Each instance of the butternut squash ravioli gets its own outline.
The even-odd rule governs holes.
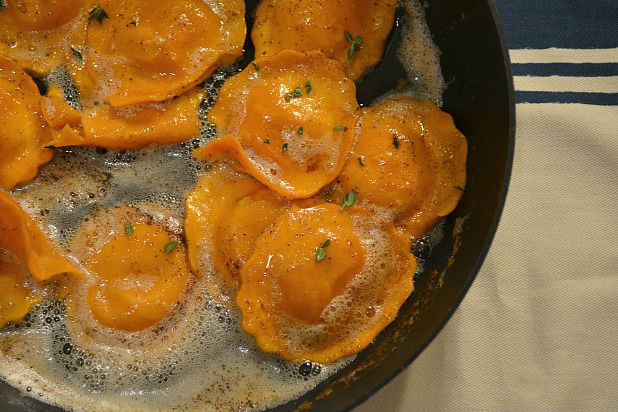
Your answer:
[[[7,193],[0,191],[0,327],[11,321],[20,321],[34,305],[46,297],[54,295],[58,288],[52,281],[65,275],[72,279],[81,281],[85,280],[85,275],[74,262],[66,258],[15,199]]]
[[[161,332],[163,341],[176,324],[165,321],[181,315],[185,299],[196,285],[221,306],[239,315],[241,328],[260,350],[292,362],[312,361],[328,365],[364,349],[392,321],[413,290],[417,262],[411,251],[414,244],[456,207],[466,186],[467,141],[450,116],[434,103],[396,94],[361,109],[356,97],[356,82],[381,60],[394,18],[397,1],[262,0],[257,8],[251,39],[256,47],[255,59],[226,80],[215,96],[201,84],[219,68],[232,66],[242,56],[246,33],[244,0],[162,2],[155,0],[0,0],[0,327],[22,320],[38,303],[55,296],[67,301],[68,320],[84,341],[108,335],[123,341]],[[196,176],[178,197],[128,203],[115,199],[80,210],[80,221],[63,243],[36,219],[18,194],[21,188],[35,183],[39,170],[52,160],[55,148],[86,146],[119,150],[184,143],[197,137],[199,143],[184,152]],[[65,73],[76,97],[69,99],[58,73]],[[214,126],[215,135],[204,137],[203,127]],[[208,99],[214,102],[207,110],[197,108]]]
[[[289,87],[286,83],[276,86],[266,86],[276,91],[274,103],[263,97],[252,104],[243,101],[226,104],[231,92],[211,111],[211,119],[225,127],[233,125],[224,137],[216,139],[196,151],[194,155],[214,162],[186,199],[185,227],[191,264],[195,272],[206,274],[219,301],[229,304],[235,300],[241,313],[243,330],[252,336],[261,350],[297,362],[307,359],[327,364],[362,350],[391,322],[413,289],[413,277],[417,264],[410,247],[444,216],[454,210],[465,185],[466,139],[453,124],[452,118],[432,103],[403,96],[392,97],[377,106],[363,108],[357,122],[346,126],[354,141],[332,182],[321,174],[311,181],[311,173],[301,174],[313,187],[305,193],[284,190],[277,180],[264,177],[244,150],[253,154],[269,144],[257,139],[258,132],[275,142],[285,141],[299,146],[296,158],[303,158],[303,153],[314,153],[313,145],[292,140],[289,125],[312,124],[302,116],[312,117],[313,111],[266,109],[287,103],[281,93]],[[284,52],[273,58],[303,61],[309,56],[296,52]],[[239,74],[261,86],[254,66]],[[256,59],[256,65],[268,75],[267,59]],[[235,134],[252,137],[245,149]],[[245,122],[256,122],[268,128],[244,127]],[[273,157],[282,162],[283,154],[271,152]],[[328,146],[326,150],[341,151],[341,146]],[[319,122],[330,121],[329,116],[319,116]],[[259,105],[261,112],[249,112]],[[286,168],[299,167],[293,161]],[[321,53],[310,57],[324,59]]]

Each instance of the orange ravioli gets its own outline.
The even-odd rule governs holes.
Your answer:
[[[26,283],[25,279],[28,275],[28,271],[24,264],[18,261],[2,250],[0,249],[0,326],[1,329],[6,323],[14,321],[20,321],[30,310],[35,305],[41,301],[41,296],[34,291],[31,286]]]
[[[4,192],[0,192],[0,328],[9,321],[20,321],[32,307],[42,299],[41,293],[37,292],[30,282],[31,277],[35,280],[42,283],[56,276],[64,274],[70,274],[82,279],[86,277],[74,264],[60,254],[38,226],[10,195]]]
[[[307,359],[323,363],[331,363],[342,357],[356,353],[366,347],[380,331],[394,319],[400,307],[412,291],[416,261],[409,251],[409,242],[405,236],[393,230],[392,225],[379,222],[375,216],[366,209],[358,207],[344,210],[334,204],[323,204],[304,209],[292,208],[282,215],[270,230],[264,232],[257,240],[254,253],[241,269],[241,286],[237,296],[237,303],[242,314],[242,328],[254,337],[259,348],[266,352],[276,354],[288,360],[298,362]]]
[[[302,51],[320,50],[328,56],[340,62],[350,78],[357,80],[370,68],[378,63],[382,57],[386,40],[393,25],[397,0],[262,0],[256,11],[256,19],[251,35],[256,51],[256,57],[270,56],[287,49]]]
[[[45,126],[40,107],[41,96],[35,83],[18,65],[14,60],[0,56],[0,122],[1,126],[0,131],[0,187],[10,189],[21,183],[28,182],[37,175],[39,167],[47,163],[52,159],[53,151],[43,148],[51,139],[51,134]]]
[[[393,97],[378,106],[363,109],[357,142],[343,171],[338,179],[343,193],[355,190],[359,200],[391,211],[396,219],[407,227],[415,238],[423,235],[439,218],[447,215],[456,207],[465,185],[467,145],[466,139],[456,128],[450,115],[443,112],[431,102],[414,100],[407,97]]]
[[[48,144],[57,147],[80,145],[103,147],[111,149],[130,149],[142,147],[151,144],[171,144],[183,142],[199,134],[200,130],[200,122],[197,110],[198,102],[189,94],[165,102],[139,105],[121,108],[114,108],[104,105],[89,111],[81,116],[81,123],[83,130],[76,128],[67,128],[67,122],[64,120],[65,127],[58,133],[54,133],[54,139]],[[51,121],[56,125],[60,125],[64,122],[57,118]]]
[[[59,274],[69,273],[84,279],[85,275],[71,262],[60,254],[36,223],[19,205],[9,194],[0,191],[0,248],[10,252],[26,264],[31,275],[38,281],[45,281]]]
[[[175,236],[171,235],[163,224],[158,223],[136,210],[128,208],[120,208],[108,212],[107,216],[95,216],[96,223],[81,229],[72,242],[72,247],[93,278],[85,298],[94,318],[100,323],[111,328],[131,332],[142,330],[155,324],[172,312],[181,298],[190,277],[186,262],[186,253],[184,245]],[[79,305],[79,301],[75,300],[72,304]]]
[[[227,81],[221,90],[217,102],[209,114],[209,120],[215,124],[223,137],[214,140],[194,153],[196,157],[207,160],[229,157],[237,159],[248,173],[264,184],[287,198],[294,199],[311,197],[341,172],[354,138],[354,128],[359,110],[356,100],[354,83],[346,77],[338,63],[326,57],[320,52],[301,53],[293,51],[284,51],[275,56],[257,60],[240,73]]]
[[[206,78],[221,64],[230,64],[242,55],[242,49],[246,33],[244,18],[244,0],[225,0],[218,2],[199,0],[188,0],[180,2],[163,2],[156,0],[131,1],[127,0],[106,0],[99,4],[109,18],[103,18],[101,22],[93,21],[88,25],[87,34],[88,53],[85,59],[88,72],[94,80],[96,86],[111,106],[118,107],[142,103],[162,101],[181,94]]]
[[[71,47],[79,48],[83,44],[85,37],[86,22],[88,17],[87,6],[92,2],[88,0],[4,0],[6,7],[0,9],[0,54],[16,59],[23,68],[39,73],[46,73],[70,58],[72,54]]]
[[[407,113],[398,113],[391,100],[383,105],[363,109],[357,142],[339,179],[344,193],[355,190],[359,198],[375,205],[399,211],[404,211],[419,205],[427,198],[433,181],[432,164],[428,150],[425,146],[422,136],[422,124]]]
[[[220,301],[227,301],[232,292],[239,287],[239,270],[253,252],[256,240],[265,229],[272,224],[288,205],[286,201],[250,176],[243,173],[236,172],[224,163],[220,163],[200,178],[194,190],[187,195],[185,203],[186,214],[185,221],[185,233],[187,241],[189,258],[192,269],[200,276],[206,277],[213,295]]]
[[[41,109],[43,117],[47,123],[53,128],[61,128],[66,125],[73,126],[81,125],[81,115],[75,108],[71,106],[60,96],[48,93],[47,96],[42,97],[41,104]]]

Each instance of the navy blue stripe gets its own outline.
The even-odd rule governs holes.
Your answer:
[[[568,48],[614,48],[618,46],[618,37],[615,32],[618,25],[618,1],[614,0],[495,0],[503,24],[508,46],[513,49],[528,48],[542,49],[551,47]]]
[[[610,106],[611,105],[618,105],[618,93],[596,93],[574,92],[565,92],[515,91],[516,103],[575,103]]]
[[[513,76],[564,76],[585,77],[608,76],[618,76],[618,63],[513,63],[512,68]]]

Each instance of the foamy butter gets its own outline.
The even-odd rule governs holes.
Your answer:
[[[19,324],[11,324],[0,330],[0,367],[2,378],[28,395],[72,411],[170,411],[206,410],[229,411],[262,410],[291,401],[305,393],[349,363],[351,357],[330,365],[304,365],[300,374],[299,366],[260,352],[253,341],[240,327],[240,315],[234,305],[226,308],[210,298],[205,283],[193,278],[176,310],[162,322],[150,329],[135,333],[113,332],[101,326],[93,319],[86,305],[73,313],[67,302],[47,300],[40,304]],[[213,127],[204,121],[201,134],[193,141],[171,146],[128,151],[112,151],[73,147],[58,153],[33,183],[14,191],[16,198],[75,262],[82,252],[73,240],[81,227],[92,224],[108,210],[121,205],[133,206],[176,234],[182,230],[184,197],[194,186],[205,165],[191,159],[191,151],[216,136]],[[433,44],[424,19],[422,6],[415,1],[407,1],[404,6],[408,14],[403,32],[403,43],[398,53],[409,74],[411,87],[404,92],[439,102],[444,87],[439,67],[439,52]],[[219,70],[205,85],[210,97],[202,115],[214,104],[214,96],[225,79],[235,73],[234,69]],[[74,96],[74,87],[62,72],[57,72],[48,80],[61,86],[69,96]],[[382,255],[380,233],[373,239],[365,239],[372,256],[379,260]],[[333,305],[345,307],[352,298],[346,295]],[[75,295],[82,296],[88,286],[87,282]],[[365,236],[372,237],[369,227]]]
[[[440,67],[440,51],[433,41],[429,28],[425,20],[425,13],[426,3],[415,0],[404,1],[402,5],[405,11],[401,36],[401,42],[397,51],[397,56],[402,63],[408,76],[407,82],[394,90],[388,92],[378,100],[382,101],[393,94],[406,94],[419,99],[430,100],[441,106],[443,92],[446,86]]]

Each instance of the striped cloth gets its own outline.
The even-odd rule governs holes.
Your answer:
[[[594,105],[618,105],[618,2],[614,0],[564,0],[501,0],[497,4],[502,20],[512,63],[517,103],[578,103]]]
[[[510,50],[516,93],[517,134],[513,174],[504,213],[490,253],[466,298],[446,327],[410,367],[353,412],[472,411],[585,411],[618,411],[618,0],[497,0],[497,4]]]

